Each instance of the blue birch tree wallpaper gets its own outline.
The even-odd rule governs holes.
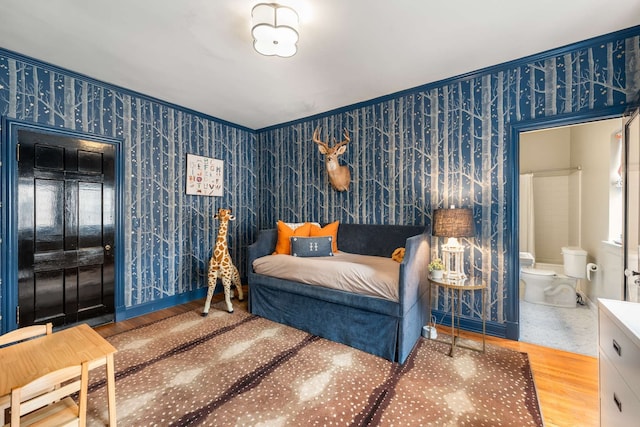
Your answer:
[[[122,140],[124,157],[124,303],[127,308],[148,303],[205,286],[206,265],[218,228],[211,216],[217,207],[230,206],[238,218],[230,229],[231,255],[245,277],[246,246],[252,243],[258,229],[274,227],[277,220],[383,224],[418,224],[430,230],[432,209],[452,205],[473,208],[476,225],[476,237],[467,239],[466,270],[483,277],[489,285],[488,311],[491,321],[501,325],[506,319],[509,226],[507,222],[510,146],[510,125],[523,121],[628,105],[640,91],[640,26],[630,31],[618,33],[438,82],[305,119],[254,131],[237,126],[14,54],[0,50],[0,114],[7,117]],[[187,152],[224,160],[225,193],[222,198],[187,196],[184,191],[185,159]],[[351,169],[352,182],[348,192],[336,192],[329,185],[323,159],[312,139],[314,128],[321,127],[321,140],[340,139],[345,127],[352,137],[340,161]],[[463,310],[467,316],[479,318],[481,299],[470,293]],[[442,308],[449,303],[442,293],[437,304]],[[437,240],[433,239],[433,255],[437,255]]]
[[[124,229],[124,306],[129,307],[188,292],[206,285],[208,260],[213,248],[218,225],[212,217],[219,207],[231,207],[239,220],[231,224],[229,236],[230,253],[239,266],[243,265],[246,245],[252,242],[256,226],[255,132],[118,88],[7,52],[0,51],[0,115],[13,119],[81,132],[87,134],[121,139],[123,157]],[[185,166],[187,152],[224,160],[224,197],[189,196],[185,194]]]
[[[486,308],[491,321],[501,324],[506,321],[508,242],[511,231],[507,222],[508,188],[509,125],[513,123],[572,113],[586,112],[630,103],[640,92],[640,37],[636,36],[594,40],[591,44],[540,55],[532,61],[522,60],[412,90],[355,108],[346,107],[334,113],[265,129],[258,136],[258,167],[260,206],[258,223],[262,228],[273,227],[277,220],[385,224],[423,225],[430,232],[432,209],[452,206],[473,208],[477,235],[463,241],[467,247],[465,270],[483,278],[488,283],[490,296]],[[340,193],[331,189],[324,168],[323,159],[311,139],[315,127],[321,127],[321,140],[341,139],[342,129],[346,128],[352,136],[342,160],[351,169],[352,181],[349,191]],[[471,293],[465,297],[463,314],[480,319],[481,299]],[[448,306],[447,294],[440,292],[437,303],[442,310]],[[432,256],[437,256],[439,241],[434,238]]]

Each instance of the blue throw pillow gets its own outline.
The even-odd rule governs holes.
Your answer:
[[[312,237],[297,237],[295,236],[290,238],[291,248],[291,255],[301,257],[310,257],[333,256],[332,247],[332,236]]]

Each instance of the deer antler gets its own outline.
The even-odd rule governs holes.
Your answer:
[[[339,143],[335,145],[334,144],[334,149],[336,149],[340,147],[349,143],[350,141],[350,139],[348,131],[345,127],[343,133],[345,139]],[[335,138],[334,141],[335,143]]]
[[[320,127],[317,127],[314,131],[313,136],[313,140],[316,144],[321,145],[327,152],[329,149],[329,148],[328,144],[320,140]]]

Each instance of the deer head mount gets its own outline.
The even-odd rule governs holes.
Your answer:
[[[313,136],[313,140],[318,146],[320,153],[324,155],[326,168],[329,180],[334,189],[338,191],[343,191],[348,190],[351,178],[349,168],[344,165],[340,165],[337,158],[346,151],[346,145],[351,141],[347,129],[344,129],[344,140],[336,144],[335,137],[333,140],[334,144],[331,148],[328,143],[320,140],[320,127],[317,127],[314,132]]]

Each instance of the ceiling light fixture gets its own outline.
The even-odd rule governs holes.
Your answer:
[[[299,38],[298,31],[298,15],[292,8],[272,3],[258,3],[252,10],[252,28],[251,32],[254,39],[254,47],[256,51],[263,55],[270,56],[291,57],[296,53],[297,49],[296,44]]]

